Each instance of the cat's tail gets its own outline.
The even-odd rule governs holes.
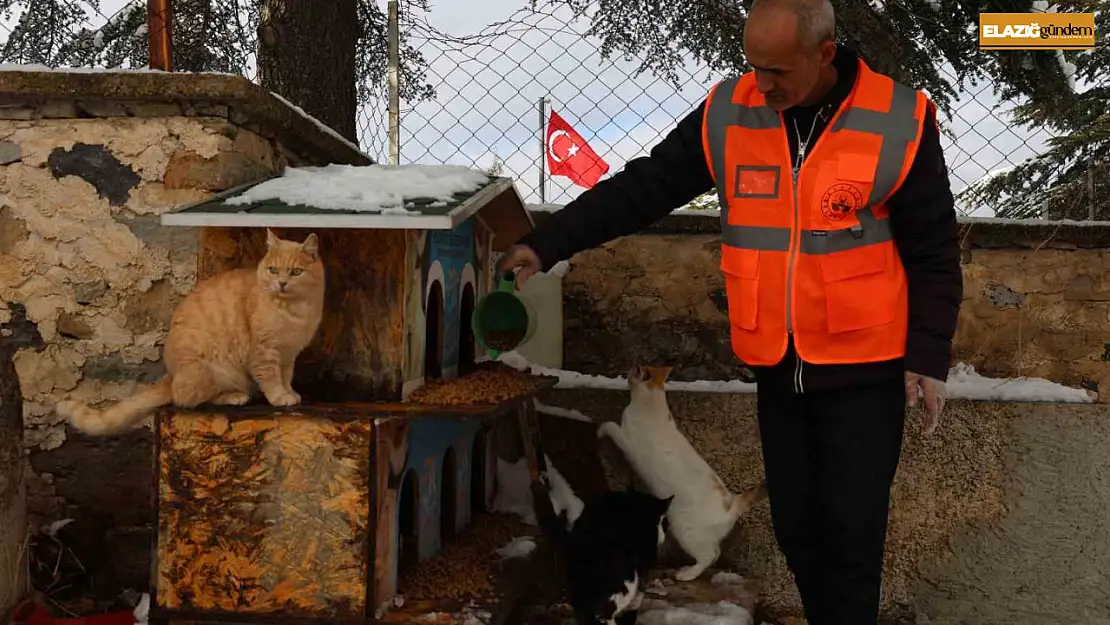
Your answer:
[[[766,496],[766,483],[764,479],[757,486],[746,491],[733,495],[732,503],[729,511],[738,518],[745,514],[753,505]]]
[[[156,408],[173,403],[172,379],[167,375],[154,385],[131,396],[104,410],[98,410],[76,401],[66,400],[58,403],[55,408],[59,415],[63,416],[77,429],[85,433],[99,436],[115,434],[131,429]]]

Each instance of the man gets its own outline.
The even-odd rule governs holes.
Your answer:
[[[500,268],[517,270],[518,284],[578,252],[642,229],[715,186],[722,206],[722,260],[734,352],[757,374],[758,418],[774,533],[798,586],[808,623],[865,625],[877,622],[890,487],[900,458],[906,405],[915,406],[923,391],[927,433],[934,429],[946,399],[945,384],[962,291],[956,218],[932,103],[921,93],[873,72],[851,51],[834,44],[835,16],[828,0],[758,0],[751,8],[744,35],[745,54],[754,71],[717,84],[706,100],[650,151],[549,217],[507,253]]]

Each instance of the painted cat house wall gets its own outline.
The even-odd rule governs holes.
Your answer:
[[[162,217],[165,225],[200,226],[199,279],[227,269],[252,265],[264,256],[266,226],[283,238],[301,241],[311,232],[317,233],[327,273],[325,314],[315,341],[297,359],[293,385],[306,401],[397,401],[429,379],[451,379],[472,364],[477,348],[469,322],[475,304],[492,285],[492,252],[505,250],[533,225],[510,179],[490,178],[487,184],[442,206],[416,205],[417,214],[377,214],[342,212],[270,202],[253,205],[228,205],[223,203],[251,187],[238,188],[207,201]]]

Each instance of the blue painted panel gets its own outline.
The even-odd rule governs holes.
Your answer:
[[[459,359],[461,278],[464,267],[468,264],[476,265],[476,256],[474,232],[474,219],[472,216],[452,230],[433,230],[428,233],[427,251],[429,267],[438,261],[442,266],[444,274],[444,341],[442,359],[444,371],[457,368]]]
[[[421,560],[433,556],[439,549],[441,544],[440,529],[441,485],[440,479],[444,457],[448,448],[454,448],[455,454],[458,501],[462,501],[465,495],[466,507],[457,509],[461,514],[456,518],[469,518],[471,455],[472,444],[482,425],[478,420],[461,421],[457,420],[414,419],[410,431],[410,453],[407,468],[416,471],[419,477],[418,553]]]

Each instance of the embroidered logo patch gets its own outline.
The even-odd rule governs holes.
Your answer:
[[[830,187],[823,196],[821,202],[821,210],[826,219],[833,221],[839,221],[852,212],[864,206],[864,199],[859,189],[852,185],[844,183],[837,183]]]

